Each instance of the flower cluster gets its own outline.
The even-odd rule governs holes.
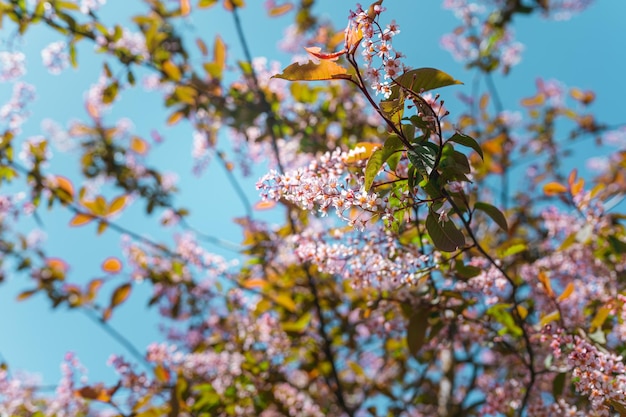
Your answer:
[[[522,44],[515,41],[512,31],[507,28],[503,30],[494,26],[486,16],[487,8],[476,3],[466,0],[446,0],[443,7],[453,10],[457,18],[462,21],[462,25],[455,29],[452,33],[444,35],[441,39],[441,46],[450,52],[456,60],[465,62],[471,66],[477,66],[486,71],[491,71],[495,68],[500,68],[506,74],[510,69],[521,61]]]
[[[58,41],[50,44],[42,50],[41,54],[43,63],[50,73],[57,75],[61,73],[66,68],[69,66],[69,55],[67,51],[67,44],[63,41]]]
[[[0,108],[0,123],[3,122],[7,124],[8,129],[16,134],[21,133],[21,126],[26,121],[30,114],[26,107],[35,100],[35,87],[29,84],[22,82],[16,82],[13,87],[13,93],[9,101]]]
[[[15,81],[26,73],[25,65],[25,55],[20,52],[14,52],[0,51],[0,82],[6,82]]]
[[[350,165],[362,168],[365,162],[358,157],[366,151],[364,147],[358,147],[347,152],[337,149],[331,153],[327,153],[318,159],[312,161],[307,167],[281,174],[273,170],[260,179],[257,183],[257,189],[261,190],[261,195],[264,200],[276,200],[284,199],[303,209],[311,211],[316,209],[323,215],[327,215],[329,209],[334,208],[338,216],[361,230],[375,214],[380,214],[385,212],[386,203],[376,195],[365,191],[363,187],[364,181],[360,172],[356,174],[348,170]]]
[[[571,369],[572,381],[578,393],[588,396],[593,410],[600,416],[606,417],[610,416],[610,408],[611,402],[626,403],[626,369],[622,357],[602,350],[587,340],[579,336],[572,336],[559,331],[555,331],[550,342],[555,358],[564,362],[567,367]]]
[[[349,281],[355,287],[368,287],[372,286],[384,289],[396,289],[405,285],[411,286],[419,284],[424,276],[423,272],[428,264],[429,256],[412,251],[408,248],[401,247],[382,223],[378,223],[365,233],[352,230],[345,231],[340,229],[333,229],[329,234],[311,231],[292,236],[291,244],[294,252],[302,262],[309,262],[315,265],[323,272],[336,275]]]
[[[400,33],[399,25],[393,20],[383,29],[378,22],[378,17],[386,9],[377,3],[372,6],[373,15],[363,9],[359,3],[356,10],[350,12],[348,26],[345,31],[347,39],[355,33],[360,33],[363,37],[361,44],[362,48],[362,55],[366,64],[366,70],[365,74],[375,92],[382,95],[386,98],[391,94],[390,81],[398,77],[409,68],[401,60],[404,54],[394,49],[392,43],[393,37]]]

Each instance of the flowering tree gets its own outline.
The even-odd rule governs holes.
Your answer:
[[[104,327],[140,281],[150,283],[153,293],[149,303],[170,327],[165,340],[110,360],[119,377],[114,385],[81,380],[84,369],[74,354],[68,354],[55,396],[47,396],[4,364],[0,374],[0,413],[13,416],[117,415],[122,416],[386,416],[591,416],[626,415],[626,370],[619,354],[626,348],[626,235],[618,201],[626,190],[626,153],[617,150],[596,179],[563,168],[567,150],[561,139],[624,142],[624,128],[607,125],[589,112],[594,93],[539,79],[536,92],[521,100],[525,112],[519,116],[503,108],[491,74],[508,73],[519,61],[522,47],[514,38],[510,25],[519,14],[563,18],[587,8],[589,1],[447,0],[442,3],[460,19],[460,25],[441,42],[487,85],[457,99],[466,109],[451,114],[441,97],[461,82],[440,69],[410,67],[411,60],[393,47],[401,29],[380,0],[365,8],[358,4],[350,13],[345,29],[336,29],[313,13],[314,1],[265,3],[269,17],[293,13],[295,18],[283,47],[298,54],[291,65],[279,67],[251,57],[239,13],[244,0],[148,1],[131,28],[99,20],[101,1],[0,1],[2,24],[21,39],[35,26],[44,26],[61,37],[42,51],[43,61],[53,74],[80,63],[80,46],[90,43],[104,59],[100,76],[84,98],[88,120],[73,122],[67,130],[49,121],[42,136],[23,137],[21,130],[36,88],[21,81],[25,58],[18,48],[2,50],[0,80],[13,85],[13,95],[0,110],[0,178],[3,188],[25,185],[27,193],[0,195],[0,241],[4,276],[23,270],[30,279],[19,300],[44,293],[54,306],[88,312]],[[238,265],[209,251],[199,240],[226,245],[189,227],[188,211],[176,203],[177,188],[172,176],[150,165],[151,142],[133,133],[129,123],[109,121],[109,111],[120,95],[137,87],[139,75],[143,85],[158,91],[170,113],[167,123],[192,125],[194,170],[200,176],[208,163],[223,164],[248,214],[235,220],[243,232]],[[43,215],[52,206],[71,212],[70,228],[96,225],[95,233],[121,233],[121,251],[103,259],[101,276],[83,282],[68,269],[73,260],[48,255],[50,248],[13,226],[17,218]],[[190,47],[179,22],[204,9],[214,13],[219,2],[232,16],[244,55],[238,62],[228,58],[222,37]],[[156,241],[116,221],[131,206],[141,206],[172,232],[172,240]],[[79,161],[80,179],[57,175],[51,155],[52,140]],[[262,202],[250,205],[237,179],[255,172],[255,164],[268,171],[257,183]],[[262,221],[257,211],[272,209],[277,222]],[[525,173],[516,162],[530,157],[534,164]],[[524,177],[529,186],[519,187],[513,177]]]

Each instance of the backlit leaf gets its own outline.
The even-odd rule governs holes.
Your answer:
[[[225,67],[226,59],[226,46],[222,38],[218,35],[215,39],[213,49],[214,47],[213,54],[214,56],[213,61],[218,67],[221,71]]]
[[[446,73],[434,68],[420,68],[418,69],[410,70],[394,80],[394,83],[399,85],[418,94],[422,91],[426,91],[444,87],[463,83],[455,79]]]
[[[601,328],[611,312],[611,309],[607,307],[600,307],[590,324],[590,327],[591,331]]]
[[[274,75],[272,78],[279,78],[291,81],[310,81],[323,80],[346,79],[350,79],[351,78],[346,69],[331,61],[324,60],[317,64],[311,61],[304,64],[294,63],[285,68],[281,74]]]

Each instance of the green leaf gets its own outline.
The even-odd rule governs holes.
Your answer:
[[[490,204],[482,202],[477,202],[474,206],[475,209],[483,211],[486,214],[502,229],[505,231],[508,231],[508,226],[507,221],[503,213],[498,209],[494,206]]]
[[[393,134],[385,141],[384,146],[373,153],[368,160],[365,172],[365,181],[364,185],[366,191],[369,191],[376,176],[377,176],[385,162],[395,153],[404,148],[403,143],[397,135]]]
[[[365,171],[365,176],[364,187],[366,191],[369,191],[372,185],[375,178],[378,174],[384,163],[384,152],[382,148],[376,150],[370,157],[368,160]]]
[[[462,278],[467,279],[474,277],[478,275],[482,272],[482,269],[478,267],[470,265],[465,265],[463,262],[459,261],[455,263],[455,270],[458,276]]]
[[[477,141],[473,138],[467,135],[458,132],[448,139],[448,140],[470,148],[477,152],[483,161],[484,159],[483,151]]]
[[[307,62],[306,64],[294,63],[285,68],[281,74],[274,75],[272,78],[279,78],[291,81],[310,81],[323,80],[346,79],[351,79],[351,75],[348,74],[346,69],[337,64],[332,61],[322,60],[317,64],[311,61]]]
[[[421,173],[424,178],[427,178],[433,170],[439,149],[438,146],[430,142],[424,142],[424,143],[414,146],[412,150],[409,150],[407,155],[412,165]]]
[[[411,316],[408,323],[406,340],[410,353],[415,356],[426,340],[426,334],[428,327],[429,308],[422,307]]]
[[[562,395],[565,384],[566,377],[566,373],[561,373],[557,374],[553,381],[552,393],[556,401],[557,400],[558,400],[561,395]]]
[[[496,304],[488,309],[486,313],[490,316],[494,318],[496,321],[504,326],[500,333],[502,334],[509,333],[517,337],[521,336],[523,333],[522,329],[518,326],[509,310],[510,305],[506,304]]]
[[[428,233],[436,248],[444,252],[452,252],[465,245],[465,238],[463,234],[451,220],[440,222],[437,215],[431,211],[428,215],[425,223]]]
[[[407,72],[394,80],[394,84],[399,85],[418,94],[422,91],[426,91],[457,84],[464,84],[446,73],[434,68],[419,68]]]

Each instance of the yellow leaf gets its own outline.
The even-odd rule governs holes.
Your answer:
[[[528,312],[527,308],[521,305],[517,305],[517,310],[520,317],[523,320],[527,317],[528,313]]]
[[[612,310],[606,307],[601,307],[596,314],[592,320],[590,324],[590,330],[592,333],[595,329],[600,328],[608,317],[611,311]]]
[[[542,105],[545,101],[545,96],[541,93],[533,97],[527,98],[521,100],[521,104],[526,107],[534,107]]]
[[[90,215],[86,214],[78,213],[71,219],[69,225],[73,227],[81,226],[86,224],[94,220],[94,217]]]
[[[105,221],[100,221],[98,224],[97,230],[97,234],[100,235],[105,232],[105,231],[108,227],[108,223]]]
[[[168,60],[168,61],[163,62],[162,66],[161,66],[163,71],[171,80],[176,81],[180,81],[182,77],[182,74],[179,67],[172,62],[173,61]]]
[[[354,155],[348,158],[346,162],[349,163],[353,163],[358,161],[365,160],[369,159],[376,149],[381,148],[381,144],[368,142],[360,142],[355,145],[354,149],[355,148],[365,148],[364,152]]]
[[[542,327],[554,321],[556,321],[560,319],[560,314],[558,310],[544,316],[540,319],[539,325]]]
[[[557,182],[551,182],[546,184],[545,184],[543,188],[544,193],[548,196],[550,196],[567,192],[567,187],[564,186],[564,185]]]
[[[219,34],[215,39],[214,44],[214,49],[213,53],[214,57],[214,62],[218,67],[221,71],[225,67],[226,59],[226,46]]]
[[[274,297],[274,301],[291,312],[295,312],[296,310],[296,305],[292,298],[286,293],[285,293],[277,295],[278,296]]]
[[[558,302],[561,302],[567,299],[573,292],[575,288],[574,284],[573,282],[569,282],[563,292],[557,299]]]
[[[122,269],[122,264],[120,260],[118,258],[114,257],[110,257],[104,260],[101,266],[103,271],[109,273],[114,274],[119,273]]]
[[[109,204],[106,216],[111,216],[116,214],[122,210],[125,206],[128,200],[128,196],[124,195],[123,195],[116,198]]]

